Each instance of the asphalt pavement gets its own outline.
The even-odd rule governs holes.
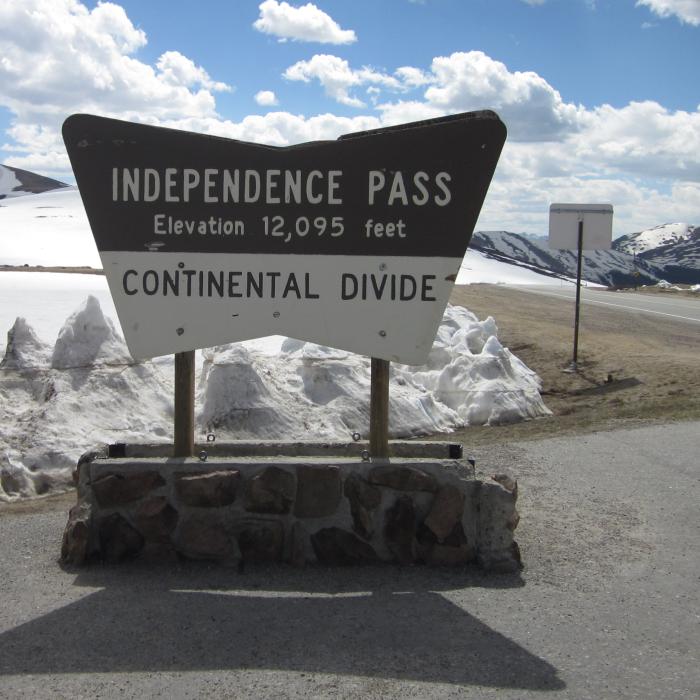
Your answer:
[[[385,566],[350,568],[251,566],[246,571],[170,561],[62,570],[56,560],[68,502],[29,513],[5,507],[0,511],[0,697],[5,698],[449,698],[700,698],[700,532],[699,485],[700,422],[650,426],[469,450],[485,472],[508,470],[519,478],[521,521],[517,532],[526,568],[518,575],[485,576],[476,571]]]
[[[621,311],[656,315],[694,324],[700,323],[700,293],[697,298],[667,294],[650,294],[609,291],[601,288],[581,286],[581,303],[600,306],[613,307]],[[548,285],[511,285],[516,289],[527,293],[569,300],[574,304],[576,291],[575,284],[562,284],[562,286]]]

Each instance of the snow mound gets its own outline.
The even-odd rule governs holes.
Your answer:
[[[254,350],[250,352],[243,345],[233,344],[203,350],[204,363],[201,374],[200,387],[200,399],[202,406],[198,421],[207,431],[239,437],[271,438],[289,434],[295,422],[295,416],[289,409],[290,402],[286,398],[286,392],[279,390],[272,378],[272,373]]]
[[[7,336],[7,342],[4,357],[0,364],[0,368],[25,369],[30,369],[35,367],[46,366],[51,354],[51,349],[49,345],[40,340],[33,329],[23,317],[17,317]]]
[[[661,280],[654,286],[661,289],[680,291],[682,289],[677,286],[672,284],[665,280]]]
[[[173,357],[134,364],[112,322],[105,317],[96,298],[90,297],[66,320],[53,350],[40,341],[25,319],[15,321],[0,374],[0,425],[0,501],[35,496],[71,487],[73,469],[79,456],[96,445],[117,442],[172,442],[173,404]],[[355,432],[366,438],[369,424],[370,366],[369,358],[289,338],[273,342],[253,341],[204,349],[197,385],[196,434],[200,442],[211,431],[220,439],[349,440]],[[390,436],[405,437],[447,432],[469,425],[490,425],[548,415],[539,393],[539,378],[498,341],[496,322],[490,317],[482,321],[462,307],[448,307],[426,365],[420,367],[392,364],[390,382]]]
[[[70,316],[59,333],[51,360],[51,366],[56,369],[65,369],[104,364],[126,364],[133,363],[125,343],[116,330],[112,320],[103,314],[98,299],[91,294],[80,309]]]
[[[370,362],[368,358],[294,339],[284,339],[278,355],[272,356],[251,346],[226,345],[204,351],[204,364],[200,386],[200,400],[204,404],[198,420],[206,429],[225,439],[245,437],[275,437],[279,439],[327,439],[348,440],[353,433],[368,437],[370,378]],[[427,363],[420,367],[392,364],[390,380],[390,436],[406,437],[451,431],[469,425],[499,424],[545,415],[549,412],[539,395],[540,379],[497,341],[497,326],[491,317],[481,322],[465,308],[448,306]]]
[[[497,425],[545,415],[549,413],[540,396],[541,379],[497,340],[497,325],[491,316],[481,323],[471,312],[461,307],[448,306],[427,363],[423,368],[403,367],[406,381],[415,383],[431,394],[437,402],[455,411],[458,416],[455,427],[470,425]]]

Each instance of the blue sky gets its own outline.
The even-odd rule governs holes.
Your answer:
[[[83,111],[279,145],[336,136],[344,132],[474,109],[494,108],[508,125],[509,139],[477,228],[546,232],[548,204],[553,201],[606,201],[615,205],[615,236],[674,220],[700,225],[700,91],[696,72],[700,62],[700,0],[319,0],[315,3],[241,0],[188,2],[128,0],[111,4],[72,0],[5,0],[0,6],[0,162],[71,180],[70,170],[58,131],[67,114]]]

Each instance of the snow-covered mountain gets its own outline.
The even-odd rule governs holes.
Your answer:
[[[575,251],[549,249],[547,239],[502,231],[477,231],[473,237],[469,248],[478,250],[490,257],[522,266],[553,276],[575,278],[577,269],[577,255]],[[665,272],[663,268],[639,257],[635,260],[632,254],[614,250],[584,251],[582,276],[585,280],[609,286],[624,286],[637,284],[654,284],[664,277]],[[635,269],[640,275],[634,275]]]
[[[700,282],[700,228],[684,223],[672,223],[620,237],[612,243],[615,250],[636,255],[637,260],[650,263],[664,270],[664,279],[670,282],[695,284]]]
[[[28,194],[37,194],[61,188],[68,187],[65,183],[28,171],[4,165],[0,165],[0,200],[11,197],[15,197]]]
[[[676,243],[686,241],[691,237],[694,227],[685,223],[672,223],[658,226],[639,232],[628,234],[620,237],[614,241],[613,246],[616,250],[631,254],[643,255],[662,247],[667,247]]]

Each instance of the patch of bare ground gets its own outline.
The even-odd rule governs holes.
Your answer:
[[[458,440],[471,445],[496,443],[605,430],[654,422],[700,419],[700,371],[698,357],[700,346],[700,325],[636,312],[628,313],[611,308],[582,305],[579,336],[578,373],[564,372],[572,360],[574,304],[566,300],[537,296],[503,286],[478,284],[455,287],[451,302],[466,307],[481,319],[491,315],[497,320],[500,341],[540,376],[543,383],[542,396],[553,416],[511,425],[472,427],[436,439]]]

